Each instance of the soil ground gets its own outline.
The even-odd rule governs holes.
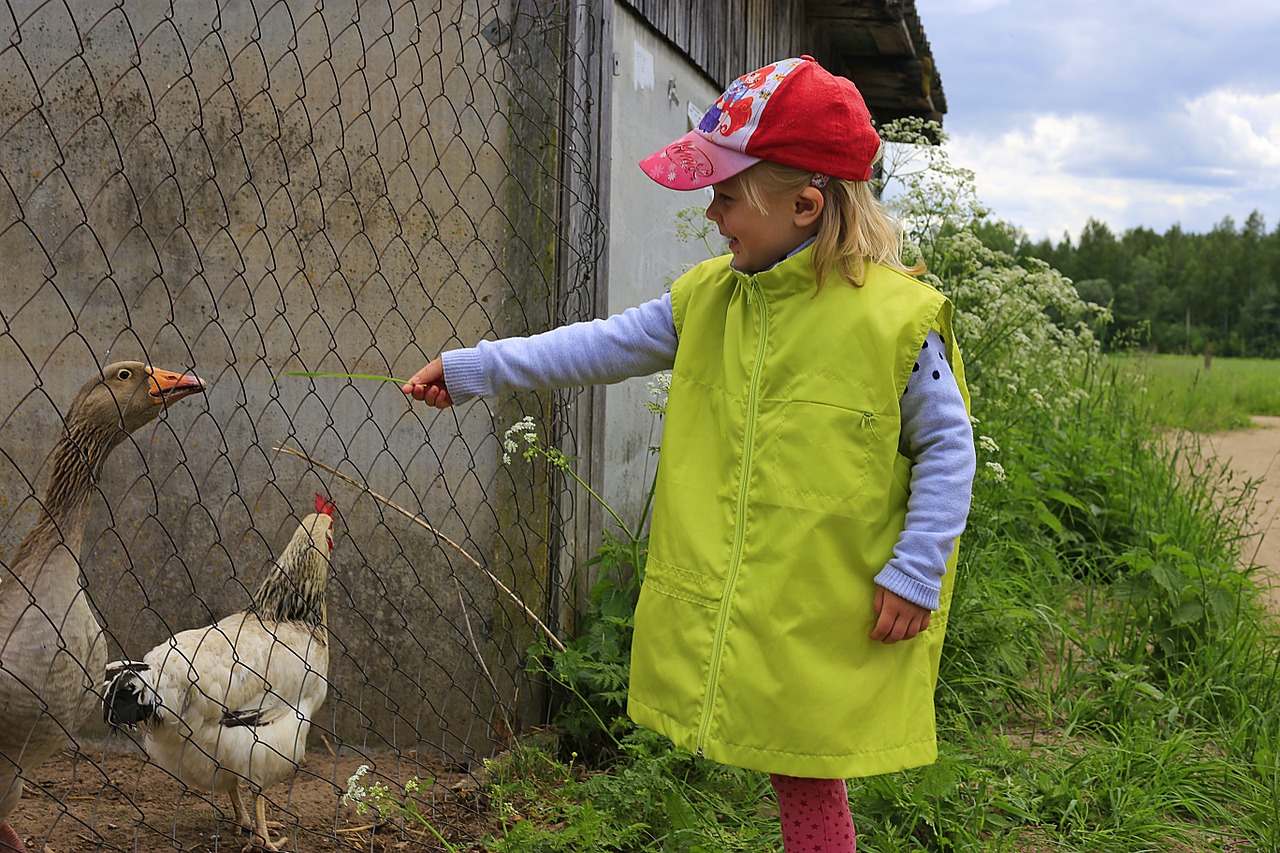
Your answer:
[[[444,760],[418,755],[340,755],[313,750],[292,783],[282,782],[267,791],[267,819],[281,823],[273,832],[284,836],[281,851],[360,851],[366,853],[481,850],[480,840],[501,830],[480,798],[475,779],[463,768]],[[235,824],[229,800],[186,792],[174,778],[151,763],[128,742],[65,750],[42,764],[9,821],[32,853],[42,848],[49,853],[86,853],[100,851],[239,853],[249,838]],[[367,788],[376,781],[397,792],[411,776],[424,781],[415,798],[418,810],[451,846],[446,847],[425,825],[381,822],[371,808],[361,815],[355,806],[341,802],[349,778],[363,764],[372,769],[360,782]]]
[[[481,800],[472,769],[425,755],[336,755],[329,751],[313,751],[293,783],[282,783],[269,790],[269,818],[282,822],[283,851],[360,851],[366,853],[481,850],[481,839],[501,833],[490,807]],[[10,821],[32,852],[43,847],[51,853],[86,853],[103,850],[148,853],[240,851],[247,838],[238,832],[227,801],[186,793],[172,777],[145,760],[131,743],[111,740],[107,744],[64,751],[40,767]],[[1242,475],[1260,483],[1252,537],[1244,555],[1245,565],[1256,565],[1264,587],[1269,577],[1272,612],[1280,613],[1280,417],[1258,417],[1254,428],[1209,437],[1214,453]],[[341,801],[349,777],[363,764],[372,770],[362,781],[366,788],[376,780],[397,792],[411,776],[430,781],[415,797],[419,811],[449,844],[448,848],[424,825],[383,823]]]
[[[1280,417],[1254,416],[1254,428],[1215,434],[1207,439],[1217,458],[1227,463],[1241,475],[1258,483],[1257,503],[1253,511],[1251,537],[1244,550],[1243,561],[1246,566],[1256,566],[1255,581],[1266,590],[1271,612],[1280,615]]]

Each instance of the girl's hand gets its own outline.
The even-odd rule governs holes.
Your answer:
[[[403,393],[436,408],[443,409],[452,406],[453,402],[445,384],[442,358],[437,357],[419,370],[402,387]]]
[[[879,640],[887,644],[910,639],[929,627],[931,616],[930,610],[908,601],[883,587],[877,586],[874,604],[877,617],[877,622],[870,636],[874,640]]]

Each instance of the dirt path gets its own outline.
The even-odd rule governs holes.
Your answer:
[[[1207,439],[1217,456],[1244,476],[1260,481],[1254,516],[1255,536],[1246,547],[1244,560],[1259,566],[1259,581],[1265,587],[1270,580],[1268,594],[1272,612],[1280,614],[1280,417],[1254,416],[1255,428],[1216,434]]]

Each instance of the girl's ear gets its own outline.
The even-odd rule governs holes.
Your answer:
[[[794,224],[801,228],[807,228],[818,223],[825,206],[825,198],[820,189],[811,186],[803,188],[794,200]]]

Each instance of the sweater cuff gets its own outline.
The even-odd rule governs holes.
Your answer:
[[[889,564],[874,579],[876,584],[919,606],[935,611],[939,608],[941,588],[918,581]]]
[[[490,396],[492,391],[487,384],[482,355],[477,348],[465,348],[446,352],[441,355],[444,372],[445,383],[449,394],[455,404],[480,397]]]

